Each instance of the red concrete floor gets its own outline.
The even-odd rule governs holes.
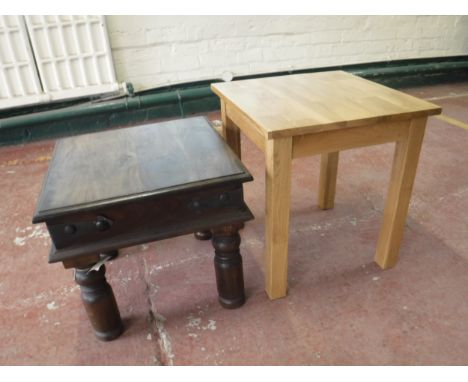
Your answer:
[[[373,260],[392,159],[393,144],[342,152],[340,159],[336,203],[334,210],[322,211],[316,207],[319,166],[318,156],[293,161],[292,212],[290,233],[289,296],[271,302],[264,293],[262,263],[264,212],[264,163],[262,153],[243,136],[243,160],[256,180],[245,186],[246,201],[257,218],[242,230],[242,251],[248,300],[241,309],[225,310],[218,304],[212,261],[213,255],[210,243],[195,241],[191,235],[124,249],[121,256],[107,266],[109,281],[113,286],[127,330],[117,341],[102,343],[93,337],[71,271],[46,263],[51,242],[43,225],[32,226],[31,217],[54,144],[50,141],[0,149],[0,246],[0,365],[323,365],[468,364],[468,131],[435,118],[430,118],[408,218],[399,264],[391,270],[381,271]],[[412,94],[432,99],[444,108],[444,114],[468,123],[468,83],[405,90]],[[219,119],[219,114],[211,113],[210,119]]]

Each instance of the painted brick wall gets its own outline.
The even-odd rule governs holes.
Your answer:
[[[137,91],[173,84],[208,79],[221,78],[231,73],[235,76],[264,73],[292,69],[299,69],[400,59],[463,55],[468,54],[468,16],[107,16],[108,29],[118,80],[132,82]]]

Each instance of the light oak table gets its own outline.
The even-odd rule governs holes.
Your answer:
[[[265,277],[266,291],[271,299],[283,297],[287,292],[288,236],[290,208],[291,170],[291,159],[321,154],[321,166],[318,199],[319,207],[323,209],[333,208],[334,202],[339,151],[389,142],[396,142],[389,189],[375,259],[379,266],[384,269],[394,266],[397,261],[423,137],[428,116],[441,113],[441,107],[342,71],[331,71],[316,73],[281,76],[212,84],[212,90],[220,97],[224,137],[240,158],[240,130],[265,153],[266,169]]]

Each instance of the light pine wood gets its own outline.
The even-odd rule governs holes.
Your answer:
[[[265,176],[266,188],[266,214],[265,237],[265,262],[266,292],[271,299],[274,299],[286,296],[287,290],[288,241],[289,231],[290,200],[291,180],[292,144],[291,138],[283,138],[281,139],[271,140],[267,141],[266,148],[266,172]]]
[[[428,116],[442,113],[439,106],[342,71],[330,71],[318,73],[290,75],[212,84],[212,89],[221,99],[223,119],[226,127],[235,125],[247,135],[265,153],[266,167],[266,225],[265,229],[266,291],[271,299],[285,296],[287,288],[287,262],[291,176],[291,159],[322,154],[319,194],[319,206],[324,209],[333,208],[339,151],[390,142],[397,142],[395,161],[384,221],[375,260],[384,268],[396,263],[411,191],[411,186],[415,175],[418,153],[415,157],[415,147],[419,153],[418,135]],[[237,133],[225,134],[232,147],[237,144]]]
[[[297,136],[293,138],[293,158],[299,158],[323,153],[340,151],[348,149],[380,144],[390,142],[400,141],[406,139],[408,128],[408,121],[403,121],[389,123],[385,122],[373,125],[356,127],[337,130],[320,132],[313,134]]]
[[[440,114],[441,108],[431,103],[342,71],[330,71],[326,72],[270,77],[212,84],[212,90],[223,99],[233,104],[258,126],[262,129],[268,139],[287,136],[293,136],[349,127],[367,125],[387,121],[398,121],[435,114]]]
[[[222,128],[223,135],[226,141],[233,151],[235,152],[239,159],[241,159],[241,149],[240,134],[240,130],[228,116],[226,110],[226,103],[221,99],[221,114],[223,127]]]
[[[426,124],[426,118],[419,118],[411,121],[409,128],[409,133],[407,139],[396,143],[389,189],[384,212],[383,223],[381,229],[376,251],[375,260],[380,267],[384,269],[394,266],[397,262],[410,200],[417,167]]]
[[[318,204],[319,208],[326,210],[327,209],[332,209],[334,206],[335,194],[336,189],[337,173],[339,158],[339,152],[332,152],[330,153],[323,153],[321,156],[321,164],[319,184],[318,200]]]
[[[259,127],[252,121],[241,111],[229,102],[226,106],[226,111],[233,123],[238,126],[242,126],[242,130],[245,135],[251,140],[263,151],[265,151],[265,146],[266,138],[263,133],[262,129]]]

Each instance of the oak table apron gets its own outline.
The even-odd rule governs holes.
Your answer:
[[[397,261],[423,137],[428,116],[441,113],[441,108],[436,105],[342,71],[331,71],[318,73],[281,76],[211,84],[212,89],[220,98],[224,137],[234,151],[241,157],[240,130],[265,153],[266,210],[264,255],[265,261],[265,289],[271,299],[283,297],[287,291],[288,240],[291,182],[291,161],[296,158],[321,154],[321,163],[318,202],[320,209],[333,208],[334,203],[339,151],[354,148],[392,142],[396,142],[390,182],[383,219],[374,260],[383,269],[394,266]]]

